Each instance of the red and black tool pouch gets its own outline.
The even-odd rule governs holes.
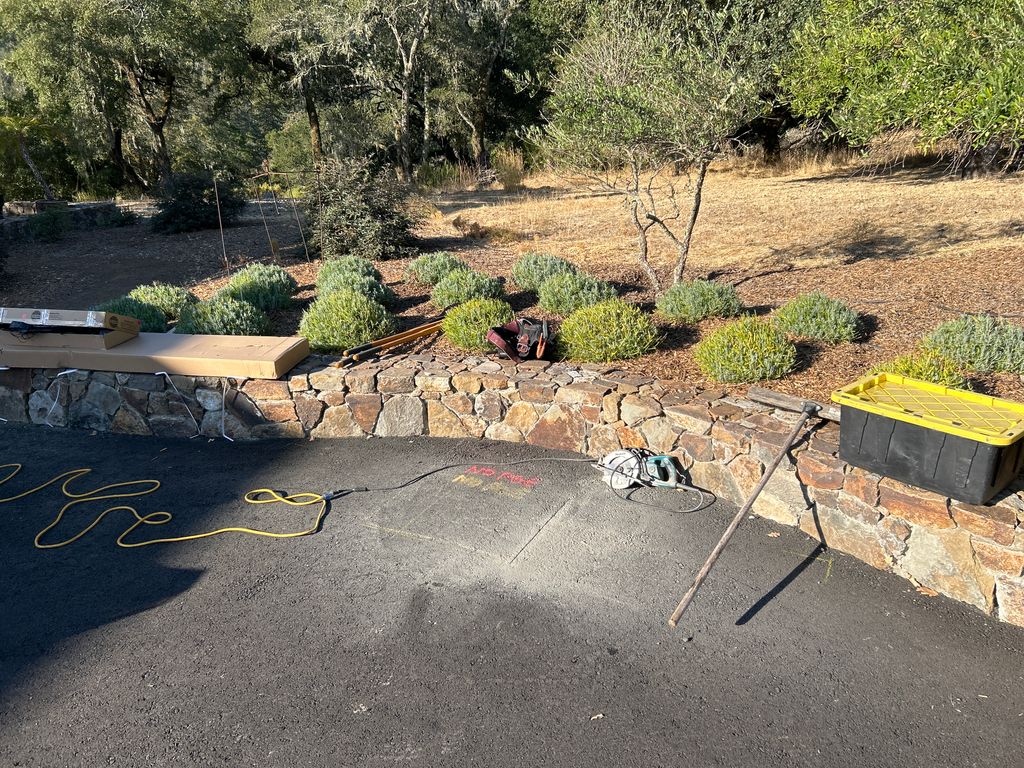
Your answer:
[[[504,325],[489,329],[487,336],[488,340],[515,362],[534,359],[545,359],[550,350],[552,336],[547,321],[539,321],[528,318],[520,318]]]

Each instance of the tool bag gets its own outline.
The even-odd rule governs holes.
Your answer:
[[[544,359],[549,349],[552,336],[547,321],[539,321],[528,318],[522,318],[490,329],[486,338],[515,362],[534,359]]]

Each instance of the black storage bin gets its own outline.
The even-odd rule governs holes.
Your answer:
[[[861,380],[833,394],[833,400],[841,405],[840,458],[852,465],[971,504],[984,504],[1010,484],[1024,468],[1024,405],[889,374],[878,374]]]

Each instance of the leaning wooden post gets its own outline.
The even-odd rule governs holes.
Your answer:
[[[671,627],[676,627],[682,615],[694,598],[713,567],[743,520],[748,515],[760,493],[768,483],[771,477],[796,440],[800,432],[808,420],[817,415],[820,408],[819,404],[807,402],[803,406],[801,417],[792,429],[779,453],[765,471],[749,498],[736,515],[696,576],[691,586],[677,606],[668,622]]]

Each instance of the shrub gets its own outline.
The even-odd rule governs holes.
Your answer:
[[[854,341],[859,336],[859,315],[843,302],[830,298],[819,292],[813,292],[796,298],[777,310],[775,320],[780,329],[794,336],[834,343]]]
[[[905,355],[886,362],[877,367],[878,371],[896,374],[953,388],[962,389],[969,389],[969,383],[959,368],[952,362],[932,352],[926,350],[919,352]]]
[[[796,359],[796,347],[775,324],[753,317],[748,317],[732,322],[710,334],[695,347],[695,358],[702,372],[712,380],[728,383],[752,382],[783,377],[793,369]]]
[[[657,307],[660,313],[671,320],[687,323],[694,323],[713,317],[734,317],[742,312],[742,305],[733,286],[709,280],[696,280],[676,283],[667,290],[657,301]]]
[[[445,337],[459,348],[470,351],[487,351],[491,346],[486,337],[489,329],[509,322],[514,319],[514,314],[510,305],[502,300],[486,298],[471,299],[448,312],[442,323],[442,327]]]
[[[512,277],[516,284],[525,291],[538,291],[545,280],[556,275],[571,272],[576,272],[577,268],[572,264],[564,259],[546,254],[533,252],[526,254],[515,263],[512,269]]]
[[[217,196],[219,193],[220,220],[226,225],[235,220],[244,208],[245,202],[231,181],[218,180],[216,194],[212,177],[198,174],[180,174],[172,177],[162,190],[156,204],[159,211],[151,218],[151,225],[154,231],[166,234],[185,232],[218,227],[218,207]]]
[[[371,277],[351,272],[334,272],[326,280],[318,281],[318,290],[321,296],[341,290],[351,290],[361,294],[381,304],[388,305],[395,301],[396,296],[393,290]]]
[[[610,284],[582,273],[564,272],[550,277],[542,283],[539,292],[539,306],[545,310],[563,316],[569,315],[578,309],[615,298],[617,293]]]
[[[323,261],[317,276],[317,285],[321,286],[321,281],[330,280],[334,274],[348,272],[370,277],[378,281],[382,279],[382,275],[368,259],[356,256],[343,256]]]
[[[283,267],[256,263],[245,267],[234,274],[228,283],[218,294],[227,297],[247,302],[262,310],[269,310],[287,307],[291,302],[291,296],[299,289],[296,281]]]
[[[308,197],[307,214],[313,234],[312,242],[322,245],[322,257],[327,258],[348,254],[360,255],[370,259],[385,259],[400,256],[403,248],[410,240],[412,221],[407,205],[409,191],[389,168],[376,169],[365,159],[350,158],[325,163],[320,167],[316,185]]]
[[[652,319],[638,308],[619,299],[613,299],[579,309],[572,313],[562,324],[558,337],[559,349],[564,357],[583,362],[604,362],[638,357],[654,349],[660,341],[660,335]]]
[[[475,298],[501,298],[505,295],[502,284],[498,279],[467,269],[462,269],[450,273],[435,286],[431,296],[432,303],[439,308],[446,308],[463,303]]]
[[[102,210],[97,214],[96,223],[98,227],[123,227],[136,224],[139,220],[139,216],[133,211],[116,206],[111,210]]]
[[[43,242],[56,242],[62,239],[71,227],[71,217],[68,211],[62,208],[46,208],[40,213],[30,216],[26,223],[26,232],[31,239]]]
[[[186,334],[232,335],[256,336],[268,334],[270,328],[269,318],[263,311],[248,302],[222,295],[217,295],[209,300],[186,307],[176,327],[176,332]]]
[[[1011,372],[1024,375],[1024,327],[986,315],[966,315],[942,324],[922,340],[924,348],[962,368],[980,373],[999,372]]]
[[[415,259],[409,266],[407,270],[407,275],[411,280],[424,285],[434,286],[450,273],[460,269],[469,269],[467,264],[450,253],[442,251],[422,255]]]
[[[526,174],[525,159],[522,151],[516,148],[498,147],[491,154],[491,161],[496,179],[505,191],[514,192],[521,190]]]
[[[158,307],[164,314],[168,320],[178,320],[186,306],[198,303],[199,299],[193,293],[182,287],[154,282],[148,285],[141,285],[132,290],[127,297]]]
[[[335,351],[350,348],[390,334],[394,331],[395,323],[391,315],[378,303],[354,291],[341,290],[319,297],[304,313],[300,326],[300,333],[307,338],[312,349],[318,351]]]
[[[166,315],[160,307],[128,296],[122,296],[95,306],[91,309],[132,317],[140,321],[140,331],[149,332],[161,333],[167,330]]]

